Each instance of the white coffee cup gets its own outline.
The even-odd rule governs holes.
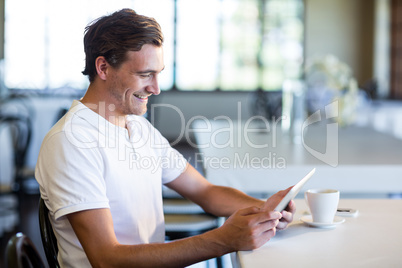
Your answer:
[[[339,201],[339,195],[340,195],[338,190],[328,189],[310,189],[305,192],[305,198],[310,210],[312,217],[313,222],[322,223],[332,223],[334,219],[337,209]]]

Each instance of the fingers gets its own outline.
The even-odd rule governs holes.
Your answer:
[[[246,209],[239,210],[238,214],[242,216],[245,221],[245,225],[250,228],[254,228],[254,235],[257,235],[266,231],[270,229],[275,228],[279,221],[282,218],[282,214],[276,211],[269,211],[256,207],[244,208]]]
[[[227,220],[222,228],[229,237],[225,237],[229,239],[226,244],[230,246],[231,250],[249,250],[258,248],[270,240],[276,234],[276,230],[285,229],[289,223],[293,220],[293,214],[295,210],[295,205],[293,201],[291,201],[286,209],[281,213],[277,211],[269,210],[269,208],[250,207],[240,210],[235,213]],[[280,192],[277,196],[285,195],[290,188]]]
[[[268,234],[266,233],[272,231],[271,235],[273,235],[269,238],[272,238],[275,234],[276,229],[278,224],[280,223],[279,219],[274,219],[276,220],[271,220],[259,223],[258,228],[257,226],[255,234],[259,235]]]
[[[292,199],[288,204],[286,208],[280,213],[282,213],[282,217],[276,228],[279,230],[282,230],[287,228],[288,224],[292,222],[293,220],[293,216],[296,210],[295,202]],[[268,210],[273,210],[280,201],[290,190],[293,186],[281,191],[280,191],[271,197],[267,200],[265,205],[263,206]]]
[[[296,212],[296,206],[294,201],[292,200],[291,200],[288,205],[285,209],[285,211],[289,212],[293,214]]]
[[[249,216],[251,220],[255,223],[263,222],[265,221],[278,219],[282,218],[282,214],[276,211],[268,211],[267,209],[256,207],[248,207],[250,208],[241,209],[236,213],[242,216]]]
[[[251,250],[259,247],[265,243],[275,235],[277,226],[281,217],[282,217],[281,213],[274,211],[269,211],[256,207],[250,207],[248,208],[242,209],[233,214],[225,223],[221,228],[226,234],[228,239],[227,243],[233,251],[238,250]]]
[[[250,235],[252,243],[251,245],[251,249],[257,248],[261,246],[271,239],[276,233],[276,228],[280,221],[279,221],[282,217],[281,213],[274,211],[267,211],[263,209],[259,209],[258,213],[252,215],[248,215],[249,219]]]
[[[278,222],[277,228],[278,230],[282,230],[287,228],[288,224],[292,222],[293,220],[293,216],[296,211],[296,207],[294,201],[290,201],[288,205],[285,209],[285,210],[281,212],[282,216],[279,223]]]
[[[247,249],[244,250],[253,250],[258,248],[262,246],[275,236],[276,232],[276,227],[275,227],[273,228],[272,228],[259,234],[258,236],[254,237],[254,239],[252,243],[250,243],[251,246]]]
[[[290,212],[283,211],[282,214],[283,215],[282,219],[281,219],[276,227],[279,230],[283,230],[287,228],[288,224],[292,222],[293,218],[293,214],[289,213]]]

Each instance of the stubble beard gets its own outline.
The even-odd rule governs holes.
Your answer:
[[[136,105],[132,103],[135,102],[135,97],[133,94],[129,95],[128,96],[120,93],[117,89],[121,88],[121,86],[119,82],[118,81],[114,81],[109,89],[110,94],[112,99],[113,99],[113,103],[115,103],[115,112],[116,110],[119,114],[126,115],[132,115],[130,114],[139,115],[143,115],[146,113],[147,109],[147,105],[145,103],[144,105],[138,104]]]

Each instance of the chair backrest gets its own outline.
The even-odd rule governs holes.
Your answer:
[[[7,190],[11,191],[13,187],[13,183],[15,183],[16,168],[15,161],[15,148],[13,144],[13,138],[12,127],[9,122],[3,120],[0,114],[0,146],[1,150],[0,173],[0,186],[3,193]]]
[[[31,141],[32,131],[32,125],[31,120],[29,116],[15,115],[0,114],[0,121],[9,123],[13,128],[15,136],[14,144],[15,148],[16,158],[16,162],[17,168],[21,168],[24,166],[28,149]]]
[[[13,173],[13,179],[15,179],[12,186],[13,190],[18,190],[22,189],[23,172],[26,161],[27,152],[30,144],[32,131],[32,125],[31,120],[29,116],[5,114],[0,111],[0,124],[8,124],[8,129],[11,133],[12,137],[12,152],[8,152],[8,154],[12,153],[13,161],[13,166],[15,169]],[[6,161],[7,159],[7,149],[11,145],[7,144],[5,147]],[[4,139],[4,134],[0,137]]]
[[[49,219],[49,211],[45,204],[43,199],[40,197],[39,206],[39,222],[42,242],[45,253],[48,263],[51,268],[56,267],[60,267],[57,259],[58,251],[57,240],[53,232],[52,226]]]
[[[36,248],[32,242],[27,236],[22,233],[18,233],[13,236],[9,239],[6,249],[6,267],[11,268],[25,268],[29,267],[36,268],[45,268],[44,264]]]

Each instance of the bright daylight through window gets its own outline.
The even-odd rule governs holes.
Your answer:
[[[80,74],[84,67],[84,57],[82,40],[85,26],[94,19],[125,7],[132,8],[141,14],[153,17],[160,23],[165,36],[165,69],[160,76],[160,85],[162,90],[169,90],[175,88],[181,90],[279,90],[285,78],[300,78],[303,58],[303,0],[116,0],[67,0],[63,1],[39,0],[6,0],[5,13],[5,45],[4,78],[6,87],[12,89],[30,89],[43,90],[66,89],[86,89],[88,83],[86,77]]]

